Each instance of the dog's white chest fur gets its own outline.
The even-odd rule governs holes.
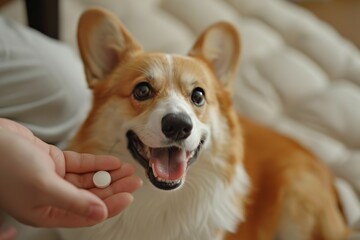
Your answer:
[[[103,223],[93,227],[61,231],[61,234],[64,240],[143,240],[182,240],[186,239],[191,240],[198,240],[221,239],[216,236],[221,230],[230,231],[234,231],[238,223],[242,220],[243,214],[239,208],[239,196],[245,196],[248,186],[248,178],[242,166],[238,166],[234,185],[230,185],[222,176],[218,175],[221,171],[216,170],[216,165],[205,164],[201,160],[190,169],[186,182],[182,188],[171,192],[159,190],[152,186],[150,182],[145,182],[143,187],[135,193],[135,200],[131,206],[120,215],[112,218]],[[207,153],[201,157],[211,157]]]

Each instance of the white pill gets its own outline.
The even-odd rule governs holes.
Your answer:
[[[111,175],[106,171],[99,171],[95,173],[93,177],[93,182],[97,188],[105,188],[109,186],[111,182]]]

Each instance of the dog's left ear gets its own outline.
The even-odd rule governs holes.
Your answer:
[[[99,8],[93,8],[84,12],[80,18],[78,26],[78,43],[81,56],[85,66],[86,77],[90,87],[93,87],[113,71],[116,66],[117,66],[128,57],[142,49],[141,47],[131,35],[116,16],[106,10]]]
[[[221,80],[222,84],[232,92],[232,83],[236,73],[239,61],[240,53],[240,39],[239,34],[235,26],[230,23],[226,22],[220,22],[211,26],[202,33],[189,53],[189,55],[194,57],[199,58],[206,62],[214,70],[217,77]]]

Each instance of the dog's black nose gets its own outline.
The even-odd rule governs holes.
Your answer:
[[[174,140],[182,140],[187,138],[191,133],[192,127],[193,127],[191,119],[187,114],[181,113],[172,113],[165,115],[162,119],[162,131],[165,135],[166,137],[171,139]]]

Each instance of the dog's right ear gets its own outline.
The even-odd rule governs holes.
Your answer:
[[[219,22],[212,25],[203,32],[198,39],[189,54],[191,56],[203,60],[213,69],[215,74],[222,84],[229,92],[233,93],[233,86],[239,62],[241,46],[239,33],[235,25],[228,22]]]
[[[113,71],[115,67],[132,54],[142,49],[141,47],[129,33],[116,16],[105,10],[98,8],[92,8],[83,13],[79,20],[78,29],[78,43],[81,56],[84,63],[86,76],[89,86],[92,87],[101,80]]]

